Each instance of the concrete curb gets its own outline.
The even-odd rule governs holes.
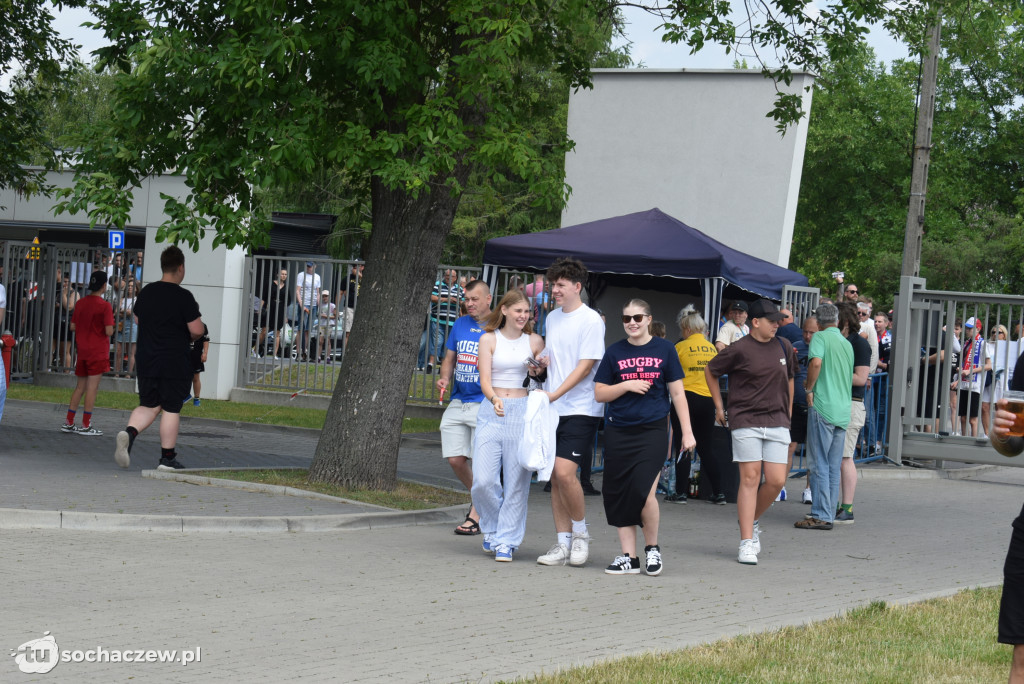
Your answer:
[[[858,468],[858,479],[863,480],[891,480],[912,479],[916,480],[941,479],[940,471],[922,469],[908,468],[894,468],[877,469],[875,468]]]
[[[367,530],[418,525],[453,524],[463,521],[465,505],[418,511],[393,511],[386,509],[381,512],[313,516],[277,516],[255,517],[198,516],[120,514],[71,511],[42,511],[0,508],[0,530],[53,529],[105,532],[119,531],[142,532],[212,532],[223,533],[338,532],[354,530]]]
[[[391,512],[395,510],[381,506],[285,486],[224,479],[191,474],[186,471],[173,472],[154,470],[142,470],[141,475],[145,478],[175,481],[199,485],[213,486],[238,490],[299,497],[355,505],[383,512]]]
[[[189,426],[225,429],[243,429],[249,432],[265,432],[288,435],[318,436],[322,429],[277,425],[270,423],[259,423],[224,420],[185,415],[180,418],[181,429],[188,431]],[[434,433],[437,437],[428,437],[421,433],[410,433],[401,437],[401,446],[441,449],[439,433]],[[55,415],[64,416],[65,406],[21,399],[9,399],[6,404],[23,408],[34,407],[40,404],[47,404]],[[119,415],[119,422],[126,423],[131,414],[131,410],[108,408],[97,409]]]

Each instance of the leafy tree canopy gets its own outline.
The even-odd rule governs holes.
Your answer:
[[[196,245],[203,230],[216,225],[218,245],[258,245],[266,241],[266,226],[251,214],[255,190],[304,183],[318,166],[345,168],[359,184],[371,177],[412,194],[441,185],[457,193],[465,183],[453,174],[457,167],[472,167],[498,180],[506,169],[529,182],[531,193],[555,206],[564,198],[553,155],[538,155],[539,139],[523,122],[531,101],[523,77],[523,63],[547,64],[574,86],[587,84],[586,36],[573,33],[582,16],[595,18],[595,4],[581,0],[549,3],[464,1],[451,3],[343,2],[308,5],[269,0],[204,3],[131,1],[93,4],[100,28],[116,43],[99,51],[101,66],[118,65],[128,70],[118,81],[111,121],[84,137],[78,185],[59,208],[83,212],[92,200],[91,220],[120,225],[127,219],[126,189],[147,175],[176,169],[185,174],[193,192],[186,202],[168,201],[172,222],[161,228],[161,238]],[[564,139],[543,142],[562,152],[569,146]]]
[[[1021,204],[1024,199],[1023,147],[1024,105],[1018,97],[1024,90],[1024,16],[1004,2],[950,5],[943,17],[943,52],[940,64],[922,256],[922,275],[937,289],[1010,293],[1024,292],[1020,258],[1024,250]],[[919,70],[917,62],[899,61],[889,67],[877,62],[869,49],[862,49],[842,61],[828,62],[815,85],[791,263],[825,291],[833,291],[830,273],[839,269],[886,308],[898,287],[909,188]]]
[[[40,115],[46,108],[46,102],[64,87],[65,70],[75,61],[75,46],[69,41],[60,37],[54,28],[51,10],[55,4],[49,0],[19,0],[0,2],[0,22],[4,35],[0,42],[0,82],[9,82],[9,87],[0,89],[0,188],[13,187],[30,194],[42,189],[44,173],[24,168],[25,164],[33,163],[53,167],[57,162],[57,153],[45,132]],[[78,6],[85,1],[73,0],[61,4],[67,6]]]

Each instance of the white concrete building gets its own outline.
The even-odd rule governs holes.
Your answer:
[[[566,180],[573,190],[562,217],[562,227],[647,210],[655,207],[729,246],[784,267],[788,266],[807,131],[807,116],[780,135],[768,113],[774,108],[775,85],[758,71],[735,70],[596,69],[593,90],[579,90],[569,96],[568,133],[577,145],[566,157]],[[810,112],[813,75],[797,72],[791,86],[779,85],[782,91],[801,95],[805,112]]]

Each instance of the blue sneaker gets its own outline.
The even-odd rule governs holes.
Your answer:
[[[783,502],[787,500],[787,495],[786,490],[784,485],[780,491],[775,500],[775,501],[779,502]]]
[[[495,553],[495,560],[499,562],[511,562],[513,559],[512,555],[514,550],[510,545],[504,544],[499,544],[494,547]]]
[[[183,405],[188,403],[192,398],[192,395],[188,395],[183,401]]]
[[[490,541],[486,539],[482,543],[482,548],[485,553],[490,555],[495,553],[495,549],[492,545]]]
[[[193,406],[198,407],[201,405],[200,399],[199,398],[195,398],[194,400],[193,398]]]

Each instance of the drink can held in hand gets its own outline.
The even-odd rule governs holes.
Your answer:
[[[1011,390],[1004,393],[1003,397],[1007,402],[1006,409],[1015,414],[1014,424],[1010,427],[1008,435],[1014,437],[1024,437],[1024,391]]]

